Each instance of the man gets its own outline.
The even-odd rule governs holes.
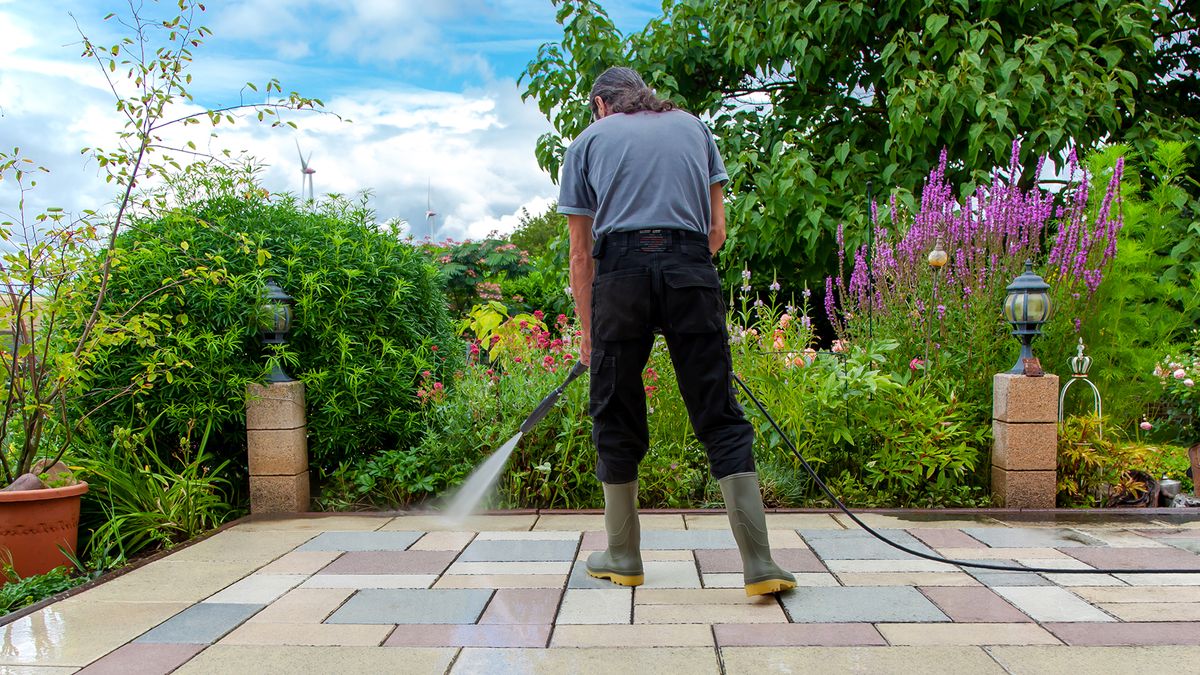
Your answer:
[[[726,239],[722,188],[728,177],[709,130],[700,120],[657,98],[631,68],[610,68],[597,79],[589,97],[595,122],[570,145],[563,166],[558,210],[568,215],[570,234],[570,280],[583,333],[580,358],[591,370],[590,412],[598,457],[597,476],[603,482],[608,549],[588,557],[588,574],[632,587],[644,583],[637,512],[637,469],[650,444],[642,376],[657,331],[664,335],[693,428],[707,452],[712,472],[719,480],[733,533],[742,556],[746,595],[768,594],[795,587],[795,578],[772,561],[752,449],[753,431],[735,397],[720,281],[711,259]]]

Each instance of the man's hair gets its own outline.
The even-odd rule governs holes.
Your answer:
[[[595,101],[596,97],[602,98],[611,113],[632,113],[644,111],[661,112],[677,109],[676,105],[670,101],[658,98],[652,89],[648,87],[637,72],[627,67],[611,67],[601,74],[594,83],[588,98],[589,105],[594,117],[599,113]]]

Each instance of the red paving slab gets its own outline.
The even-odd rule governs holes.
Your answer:
[[[588,531],[583,533],[580,550],[604,550],[607,546],[607,537],[605,532],[595,531]]]
[[[974,623],[1001,623],[1032,622],[1033,620],[988,588],[982,587],[922,587],[918,589],[955,622]]]
[[[478,622],[481,624],[522,625],[551,625],[557,612],[562,593],[562,589],[498,589]]]
[[[320,570],[318,574],[372,575],[391,574],[441,574],[459,554],[455,551],[410,551],[373,551],[347,552]]]
[[[515,647],[542,648],[547,646],[552,626],[548,625],[448,625],[401,625],[384,641],[384,646],[411,647]]]
[[[987,548],[986,544],[957,529],[943,528],[914,528],[906,531],[932,548]]]
[[[736,549],[696,549],[695,553],[702,573],[742,573],[743,569],[740,554]],[[777,564],[791,572],[828,572],[826,568],[812,551],[804,549],[773,548],[772,555]]]
[[[719,647],[775,646],[885,646],[887,642],[872,624],[866,623],[810,624],[718,624],[713,627],[716,642]]]
[[[1041,625],[1066,644],[1074,646],[1148,646],[1171,645],[1200,645],[1200,624],[1193,622],[1140,622],[1136,623],[1047,623]],[[1164,605],[1164,616],[1169,616],[1170,610],[1168,605]]]
[[[134,673],[141,675],[150,675],[165,674],[174,670],[208,646],[201,644],[169,644],[131,643],[121,647],[78,672],[88,675],[127,675]]]
[[[1178,548],[1118,548],[1096,547],[1075,547],[1060,549],[1065,553],[1096,568],[1103,568],[1127,570],[1161,568],[1200,571],[1200,556]]]

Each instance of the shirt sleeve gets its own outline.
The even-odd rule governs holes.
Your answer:
[[[560,191],[557,209],[559,213],[570,215],[579,215],[594,218],[597,205],[595,193],[587,181],[586,167],[577,143],[567,149],[562,167],[560,171]]]
[[[709,165],[709,184],[719,183],[728,183],[729,177],[711,131],[706,126],[704,126],[708,143]]]

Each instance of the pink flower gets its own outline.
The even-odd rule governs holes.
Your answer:
[[[847,345],[845,341],[839,340],[834,340],[832,345],[831,350],[836,353],[841,353],[847,351]]]
[[[544,318],[544,313],[540,310],[534,310],[533,315],[536,319],[540,321]]]
[[[1188,387],[1192,387],[1194,386],[1194,382],[1192,379],[1188,378],[1183,380],[1183,382],[1184,386]]]
[[[427,370],[426,370],[422,372],[422,376],[423,378],[427,378],[431,377],[431,371]]]
[[[921,368],[926,364],[923,360],[915,356],[910,362],[909,366],[911,370],[918,370],[916,369]]]
[[[436,391],[440,391],[444,389],[444,387],[443,383],[439,382],[435,382],[433,385],[433,389]]]
[[[788,327],[792,319],[789,313],[784,313],[780,318],[779,324],[780,328],[785,329]]]
[[[1153,426],[1150,422],[1143,420],[1139,425],[1142,430],[1146,431],[1150,431],[1153,427]]]
[[[1179,379],[1184,379],[1186,376],[1186,371],[1181,368],[1177,368],[1173,374],[1174,378]]]

